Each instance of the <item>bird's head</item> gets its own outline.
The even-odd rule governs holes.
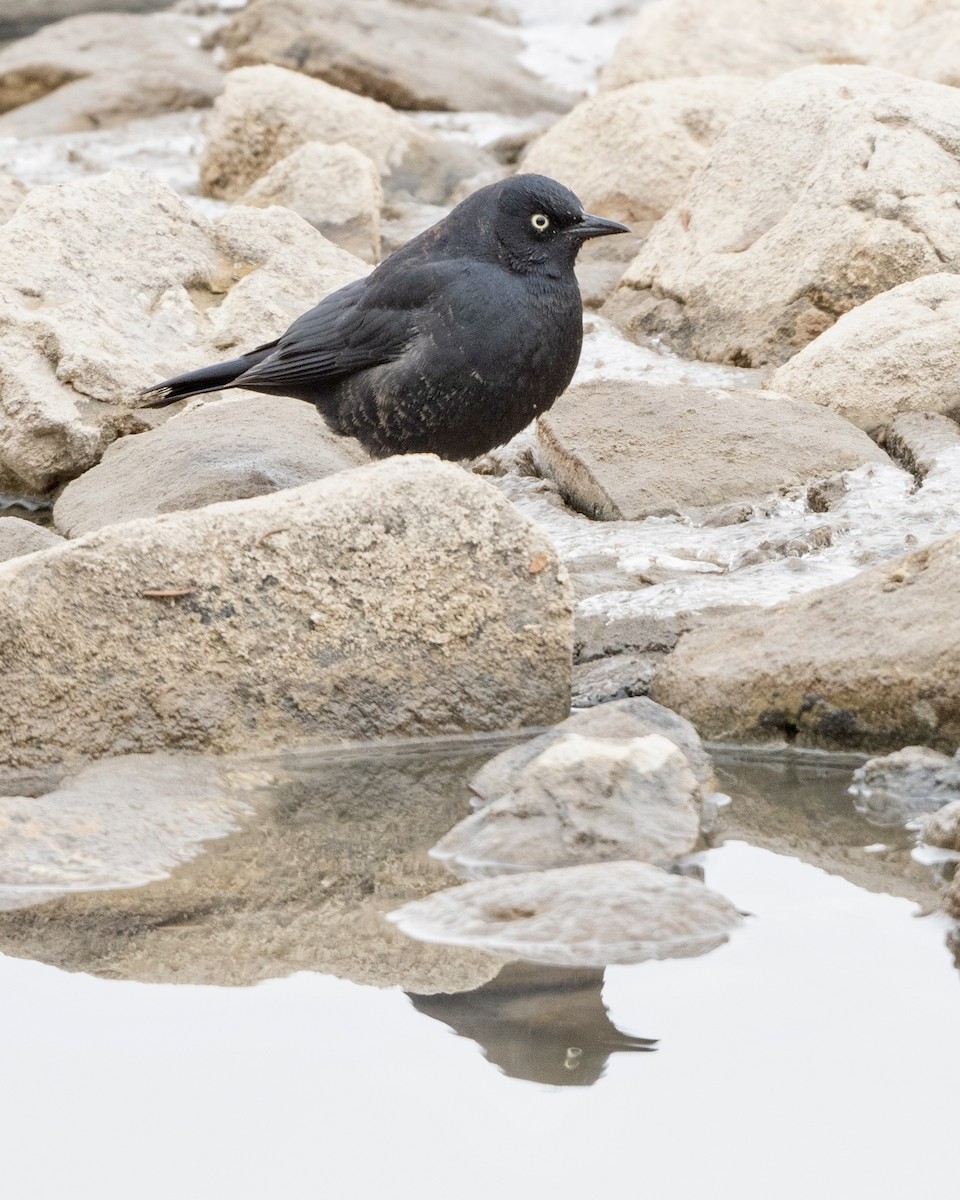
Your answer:
[[[464,206],[477,202],[478,215],[485,217],[481,233],[488,253],[514,270],[537,271],[553,274],[570,269],[583,242],[592,238],[630,231],[624,224],[586,213],[581,202],[571,190],[554,180],[538,174],[520,174],[481,189],[464,202]]]

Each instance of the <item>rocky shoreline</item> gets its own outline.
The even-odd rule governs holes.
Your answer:
[[[917,744],[951,755],[960,743],[960,362],[954,318],[960,306],[960,103],[950,49],[960,43],[960,18],[952,4],[886,0],[811,6],[772,25],[762,0],[674,0],[589,6],[596,43],[624,34],[589,76],[563,21],[475,0],[365,0],[349,12],[324,0],[255,0],[237,12],[186,0],[165,13],[81,13],[0,48],[0,540],[4,640],[0,764],[9,791],[41,792],[52,777],[104,756],[180,750],[228,753],[360,738],[441,735],[554,724],[577,706],[647,695],[692,722],[703,739],[877,753]],[[240,393],[158,414],[137,408],[139,388],[274,337],[322,296],[358,276],[476,187],[519,169],[552,174],[575,188],[590,211],[631,224],[635,238],[585,255],[579,271],[590,315],[578,379],[540,425],[466,470],[423,458],[373,465],[302,405]],[[50,509],[51,529],[22,521],[26,505]]]

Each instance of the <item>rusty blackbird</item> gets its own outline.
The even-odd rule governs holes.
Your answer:
[[[577,252],[586,239],[629,231],[617,222],[589,215],[572,191],[545,176],[526,173],[474,191],[443,219],[386,259],[370,275],[337,290],[296,320],[282,336],[233,360],[182,374],[145,390],[146,407],[160,407],[197,394],[233,387],[298,398],[313,404],[335,432],[355,437],[373,456],[425,452],[453,460],[473,458],[508,440],[554,402],[568,385],[578,363],[582,340],[582,301],[573,268]]]

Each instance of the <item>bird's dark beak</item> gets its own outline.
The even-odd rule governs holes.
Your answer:
[[[571,232],[579,239],[585,240],[597,237],[631,232],[628,227],[618,222],[589,214],[584,214],[580,222],[571,228]]]

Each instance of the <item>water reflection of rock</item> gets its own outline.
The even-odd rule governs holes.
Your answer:
[[[631,1037],[620,1032],[611,1022],[601,997],[602,970],[553,968],[513,962],[504,967],[496,977],[468,993],[428,995],[408,993],[418,1011],[445,1024],[461,1036],[473,1039],[481,1046],[488,1060],[509,1076],[557,1086],[588,1086],[600,1079],[610,1054],[620,1051],[650,1051],[656,1049],[656,1039]]]
[[[454,740],[430,745],[416,742],[377,753],[328,752],[291,758],[271,789],[245,798],[250,810],[235,833],[200,847],[167,878],[135,888],[68,895],[35,908],[0,913],[0,952],[103,976],[144,981],[243,985],[305,969],[331,973],[360,983],[450,992],[473,988],[495,975],[500,963],[473,951],[422,944],[397,935],[381,914],[446,885],[449,876],[426,856],[426,848],[470,810],[464,780],[504,742]],[[128,866],[144,850],[127,836]]]

